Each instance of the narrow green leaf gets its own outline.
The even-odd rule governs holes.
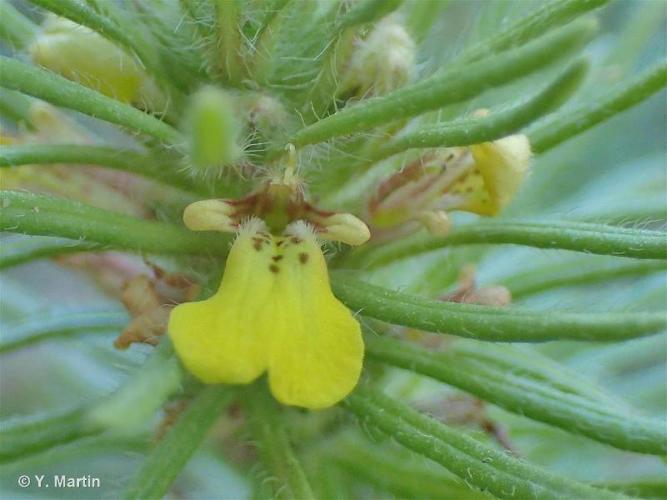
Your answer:
[[[134,431],[150,420],[165,403],[168,397],[177,392],[182,383],[183,374],[169,338],[164,338],[157,347],[129,379],[129,383],[124,383],[113,393],[91,409],[85,417],[92,422],[94,426],[122,433]]]
[[[132,131],[142,132],[170,144],[178,145],[184,142],[181,134],[173,128],[160,120],[129,105],[125,104],[49,71],[0,55],[0,86],[25,93],[44,100],[53,104],[77,111],[127,128]]]
[[[654,479],[647,478],[630,482],[609,482],[597,484],[596,486],[614,491],[621,492],[633,498],[639,498],[653,500],[662,500],[667,497],[667,480],[663,477],[658,477]]]
[[[0,230],[18,233],[47,236],[54,236],[84,240],[88,243],[96,243],[107,249],[119,249],[161,254],[223,254],[227,252],[228,240],[224,235],[195,233],[171,224],[145,220],[97,208],[62,198],[12,191],[3,191],[0,198],[2,205],[0,209]]]
[[[175,187],[183,189],[196,189],[204,192],[205,186],[192,177],[184,174],[173,165],[156,159],[151,155],[137,151],[103,146],[68,144],[47,145],[43,144],[30,144],[28,145],[4,146],[0,151],[0,167],[9,167],[25,165],[49,165],[62,164],[87,166],[96,165],[108,167],[136,174],[170,184]]]
[[[374,248],[370,245],[363,248],[350,258],[348,264],[361,264],[365,267],[377,267],[394,261],[451,246],[481,244],[510,244],[541,248],[563,249],[595,254],[628,257],[643,259],[667,259],[667,235],[664,231],[638,229],[591,223],[549,220],[544,222],[501,220],[482,220],[477,223],[455,227],[446,237],[422,236],[418,235]]]
[[[143,45],[156,47],[157,57],[168,81],[173,85],[186,92],[199,86],[201,81],[209,81],[211,77],[207,70],[205,62],[182,21],[180,9],[175,13],[176,5],[172,3],[168,5],[152,4],[148,2],[133,2],[128,12],[123,13],[128,20],[134,16],[142,18],[143,25],[147,26],[153,39],[147,37]],[[110,6],[109,2],[105,2],[104,8],[108,11]],[[132,24],[121,20],[120,25]],[[112,9],[119,8],[112,3]]]
[[[542,385],[547,385],[560,392],[580,396],[586,400],[623,413],[628,413],[630,409],[629,404],[608,391],[585,376],[543,355],[532,346],[522,346],[473,341],[460,340],[451,346],[451,352],[455,352],[461,357],[504,373],[512,373],[528,379]],[[614,346],[626,345],[626,343],[618,343]],[[660,338],[659,334],[651,339]]]
[[[667,263],[661,260],[657,261],[646,260],[638,262],[601,263],[589,262],[583,263],[575,261],[543,268],[515,275],[501,281],[511,292],[513,299],[522,299],[528,296],[561,287],[593,284],[619,278],[638,277],[667,270]]]
[[[404,0],[362,0],[352,5],[349,11],[339,18],[338,23],[338,29],[342,30],[359,25],[373,22],[389,14],[400,7]]]
[[[568,432],[577,433],[621,449],[659,455],[667,453],[667,429],[660,421],[644,418],[632,412],[621,412],[618,407],[609,407],[581,396],[559,390],[547,381],[534,381],[510,368],[499,369],[488,363],[476,361],[455,349],[435,352],[414,346],[408,343],[375,336],[366,339],[367,354],[372,358],[428,376],[471,393],[483,399],[520,415],[556,426]],[[511,358],[506,361],[511,364]]]
[[[515,107],[500,111],[487,117],[467,119],[445,123],[410,131],[381,147],[370,161],[375,161],[412,148],[428,148],[471,145],[498,139],[516,132],[533,121],[559,107],[578,88],[584,77],[588,67],[586,60],[579,60],[571,65],[551,83],[538,93]]]
[[[397,498],[426,499],[489,500],[487,496],[470,488],[462,481],[450,476],[443,471],[425,467],[421,464],[414,464],[413,456],[402,456],[383,448],[364,445],[350,441],[336,446],[336,451],[333,458],[345,471],[354,476],[365,480],[377,486],[394,494]]]
[[[51,315],[41,315],[37,318],[31,318],[25,321],[3,325],[2,336],[0,340],[0,353],[10,352],[45,340],[91,333],[105,333],[109,332],[118,334],[128,323],[128,318],[126,313],[118,311],[85,311],[81,312],[70,312]]]
[[[227,387],[217,385],[204,387],[191,402],[169,431],[154,448],[129,485],[124,498],[128,500],[157,500],[163,498],[168,492],[171,485],[201,444],[211,428],[233,397],[234,392]]]
[[[0,88],[0,117],[13,121],[19,126],[24,126],[29,130],[35,130],[31,122],[30,112],[33,99],[21,93],[2,88]]]
[[[91,251],[97,250],[101,248],[100,244],[48,237],[32,237],[17,241],[7,241],[0,245],[0,270],[30,262],[34,260],[73,253]]]
[[[236,0],[212,0],[217,16],[216,50],[219,59],[216,63],[220,69],[223,76],[231,85],[238,85],[244,76],[243,73],[244,64],[241,59],[241,36],[240,29],[241,4]]]
[[[290,498],[307,500],[315,498],[305,473],[299,461],[293,452],[285,426],[279,409],[269,394],[264,384],[256,384],[244,391],[244,402],[247,412],[247,418],[248,426],[263,466],[274,482],[272,485],[275,498]]]
[[[463,479],[467,483],[501,498],[523,499],[570,498],[584,499],[623,498],[623,496],[588,486],[552,473],[507,455],[501,451],[495,450],[456,430],[368,387],[360,387],[344,401],[344,406],[357,416],[362,424],[373,426],[391,436],[403,446],[438,463]]]
[[[565,339],[603,341],[616,341],[659,333],[667,328],[667,314],[661,312],[631,313],[619,312],[597,313],[580,313],[548,311],[532,311],[510,308],[499,308],[438,301],[390,290],[353,279],[342,273],[336,273],[332,280],[332,288],[336,296],[351,309],[365,316],[396,324],[436,333],[444,333],[477,339],[504,342],[540,342]]]
[[[0,462],[12,461],[25,456],[43,451],[58,445],[71,442],[82,437],[98,433],[100,429],[95,428],[88,423],[84,417],[88,408],[82,407],[70,410],[28,417],[17,417],[0,422]]]
[[[17,477],[27,471],[34,470],[39,471],[57,464],[86,459],[94,459],[104,453],[117,454],[140,453],[144,451],[148,440],[148,436],[122,436],[106,434],[96,434],[88,436],[81,437],[67,443],[60,444],[41,453],[37,453],[20,457],[2,465],[3,473],[6,477]]]
[[[667,61],[661,61],[634,78],[604,95],[600,96],[573,110],[566,110],[534,128],[529,134],[530,141],[534,151],[538,153],[544,152],[571,138],[643,101],[667,86]]]
[[[385,123],[414,116],[422,113],[471,98],[490,88],[508,83],[538,69],[579,48],[592,36],[596,27],[587,22],[578,22],[547,35],[527,45],[469,65],[465,72],[455,69],[400,89],[387,95],[366,100],[356,105],[342,110],[297,132],[290,142],[298,146],[321,142],[333,137],[366,130]]]
[[[550,0],[496,35],[484,40],[465,51],[463,55],[454,62],[456,63],[467,62],[491,55],[504,50],[519,46],[530,40],[540,36],[552,29],[568,22],[606,4],[610,0]]]
[[[8,0],[0,0],[0,38],[16,49],[22,49],[32,42],[36,35],[37,31],[36,25],[15,8]]]
[[[308,96],[308,91],[316,81],[327,58],[327,49],[334,41],[336,34],[334,19],[339,7],[338,1],[319,3],[306,0],[291,0],[279,5],[279,9],[272,17],[269,25],[264,27],[254,51],[254,59],[251,63],[253,78],[284,98],[286,106],[296,109],[303,107]]]

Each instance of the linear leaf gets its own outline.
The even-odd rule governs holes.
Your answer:
[[[142,132],[170,144],[180,144],[184,142],[180,133],[172,127],[156,118],[133,107],[106,96],[89,88],[64,78],[52,72],[0,55],[0,86],[12,90],[16,90],[35,97],[42,99],[55,105],[78,111],[84,114],[125,127],[133,131]]]
[[[97,208],[62,198],[12,191],[2,191],[1,198],[3,208],[0,209],[0,230],[33,235],[52,236],[83,240],[88,243],[97,243],[107,249],[119,249],[162,254],[224,254],[227,249],[228,241],[224,236],[196,233],[168,223],[145,220]]]
[[[279,409],[264,386],[255,384],[244,393],[244,402],[248,415],[248,427],[256,445],[259,456],[265,470],[276,481],[273,485],[274,496],[278,498],[291,498],[307,500],[315,498],[305,473],[293,450]]]
[[[667,86],[667,61],[661,61],[623,85],[573,110],[567,110],[539,125],[528,133],[533,150],[538,153],[544,152],[631,107],[643,101]]]
[[[487,244],[510,244],[541,248],[564,249],[587,253],[647,259],[667,259],[667,232],[654,230],[646,230],[601,224],[581,222],[559,221],[483,220],[473,224],[457,226],[445,237],[417,236],[382,245],[382,248],[365,247],[352,257],[349,263],[361,263],[366,267],[375,267],[387,264],[396,260],[456,245]]]
[[[514,23],[506,29],[491,37],[482,41],[465,51],[463,55],[455,61],[455,64],[472,61],[522,44],[545,33],[549,30],[562,25],[607,3],[610,0],[551,0]]]
[[[368,387],[360,387],[343,403],[363,424],[375,427],[391,436],[403,446],[440,464],[467,482],[500,498],[574,498],[583,499],[624,498],[623,496],[588,486],[554,474],[509,456],[502,452],[488,447],[472,438]]]
[[[471,98],[492,87],[502,85],[538,69],[546,64],[579,48],[590,38],[595,29],[589,22],[573,24],[537,40],[523,47],[471,64],[464,73],[457,69],[432,77],[415,84],[400,89],[386,96],[369,99],[352,107],[346,108],[297,132],[290,142],[300,146],[324,141],[333,137],[366,130],[390,121],[409,117]]]
[[[7,462],[63,444],[70,442],[82,437],[101,432],[84,419],[88,407],[81,407],[75,409],[27,417],[17,417],[0,422],[0,462]]]
[[[118,311],[85,311],[81,312],[72,312],[49,315],[41,315],[37,318],[31,318],[25,321],[3,325],[2,337],[0,341],[0,353],[10,352],[45,340],[89,333],[108,332],[118,332],[128,324],[128,318],[126,313]]]
[[[483,118],[464,119],[409,131],[378,149],[368,160],[374,162],[409,149],[457,146],[464,146],[498,139],[516,132],[533,121],[557,108],[576,90],[584,78],[588,65],[586,61],[580,60],[571,65],[559,76],[538,93],[518,105]]]
[[[512,308],[497,308],[439,301],[390,290],[353,279],[342,273],[336,273],[332,280],[332,287],[336,296],[351,309],[365,316],[400,325],[436,333],[443,333],[483,340],[506,342],[541,342],[560,339],[604,341],[616,341],[659,333],[667,328],[667,315],[662,312],[638,312],[580,313],[547,311],[530,311]]]
[[[0,246],[0,270],[30,262],[42,258],[51,257],[73,253],[98,250],[102,248],[100,244],[49,237],[35,237],[24,238],[20,241],[3,242]]]
[[[560,287],[592,284],[614,279],[629,277],[638,277],[667,270],[667,262],[663,261],[644,260],[637,262],[625,262],[611,263],[607,262],[599,264],[587,261],[584,268],[583,263],[575,261],[551,266],[514,275],[506,279],[501,280],[503,285],[509,289],[514,299],[522,298]]]
[[[176,479],[192,456],[199,447],[211,428],[233,397],[234,392],[227,387],[217,385],[204,387],[196,396],[169,431],[159,442],[148,456],[146,460],[130,483],[124,498],[129,500],[133,499],[150,500],[163,498],[167,494],[172,483]]]
[[[0,39],[6,41],[12,48],[19,49],[25,47],[33,41],[37,33],[37,26],[33,23],[20,12],[7,0],[0,0]]]
[[[428,376],[466,391],[517,414],[556,426],[568,432],[577,433],[621,449],[659,455],[667,453],[667,429],[662,422],[645,418],[633,413],[619,411],[619,407],[609,407],[579,395],[562,391],[545,381],[534,381],[508,367],[503,369],[465,356],[465,352],[457,351],[456,346],[450,351],[435,352],[403,342],[375,336],[366,339],[367,354],[372,358]],[[507,360],[511,365],[511,357]]]
[[[487,496],[470,488],[462,481],[450,476],[443,471],[425,467],[421,464],[412,464],[410,460],[413,456],[404,456],[380,447],[372,447],[348,440],[341,445],[336,444],[336,450],[333,458],[345,471],[354,476],[365,480],[394,494],[397,498],[428,499],[485,500]]]
[[[152,179],[167,183],[175,187],[183,189],[193,189],[206,192],[203,183],[198,183],[194,178],[176,170],[175,166],[165,161],[160,161],[148,154],[137,151],[110,147],[73,144],[46,145],[38,144],[29,145],[4,146],[0,151],[0,167],[8,167],[38,164],[42,165],[57,164],[80,165],[86,166],[93,165],[103,166],[140,175]]]

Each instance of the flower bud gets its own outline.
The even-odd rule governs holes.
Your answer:
[[[187,228],[193,231],[210,231],[233,232],[238,229],[238,223],[234,218],[234,213],[237,211],[233,204],[227,201],[218,199],[210,199],[195,202],[187,206],[184,211],[183,220]]]
[[[89,29],[63,18],[49,17],[44,24],[42,33],[37,37],[29,49],[33,61],[67,78],[121,101],[130,103],[138,100],[143,81],[148,78],[134,58],[108,40]]]
[[[358,218],[351,214],[347,213],[335,213],[327,217],[318,217],[317,221],[322,228],[318,235],[323,239],[331,241],[337,241],[354,246],[362,245],[370,239],[370,231],[366,224]]]
[[[495,141],[475,145],[470,148],[477,168],[482,176],[490,201],[489,207],[478,212],[487,215],[494,215],[508,205],[519,189],[528,171],[531,155],[530,143],[525,135],[513,135]]]
[[[367,38],[359,43],[358,48],[353,55],[348,68],[345,72],[338,92],[354,92],[356,96],[377,95],[383,95],[404,85],[412,78],[415,67],[415,56],[416,48],[414,42],[397,16],[391,15],[377,23]]]
[[[223,90],[210,86],[203,88],[192,97],[189,112],[188,120],[190,147],[190,159],[193,167],[202,172],[218,170],[225,166],[233,163],[240,159],[243,150],[237,145],[241,129],[235,116],[234,103],[231,97]]]
[[[374,224],[379,227],[391,227],[413,220],[419,220],[433,234],[446,234],[450,227],[445,212],[459,210],[486,216],[495,216],[512,201],[528,172],[531,153],[529,141],[525,135],[513,135],[491,142],[482,143],[468,147],[444,148],[424,156],[382,182],[369,203],[369,213]]]

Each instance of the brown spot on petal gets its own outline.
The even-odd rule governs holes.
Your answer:
[[[264,242],[263,238],[259,237],[254,237],[252,238],[253,244],[253,246],[256,251],[260,251]]]
[[[306,252],[301,252],[298,257],[301,264],[305,264],[308,262],[309,258],[309,254],[305,253]]]
[[[290,242],[292,242],[294,244],[298,244],[302,242],[302,241],[299,237],[295,236],[294,236],[290,238]]]
[[[276,265],[275,264],[271,264],[269,267],[269,270],[273,273],[278,273],[280,268]]]
[[[273,261],[276,262],[277,262],[283,259],[283,255],[274,255],[272,258]]]

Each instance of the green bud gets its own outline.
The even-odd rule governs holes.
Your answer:
[[[142,83],[146,76],[134,59],[121,49],[92,30],[62,18],[49,17],[44,24],[42,32],[35,40],[29,49],[33,61],[65,77],[121,101],[130,103],[137,100]]]
[[[123,102],[134,104],[143,109],[159,112],[165,111],[168,101],[153,80],[133,57],[110,41],[90,29],[63,18],[50,15],[43,24],[42,31],[35,39],[29,48],[29,52],[34,62],[69,79]]]
[[[341,81],[339,93],[352,93],[359,97],[371,95],[384,95],[408,83],[413,76],[415,65],[415,44],[398,17],[393,15],[385,18],[376,25],[366,39],[360,42]]]
[[[192,96],[188,117],[188,133],[190,141],[190,157],[192,166],[201,171],[217,169],[235,162],[241,158],[242,150],[238,143],[241,127],[235,115],[235,103],[228,93],[218,88],[209,86],[203,88]]]

